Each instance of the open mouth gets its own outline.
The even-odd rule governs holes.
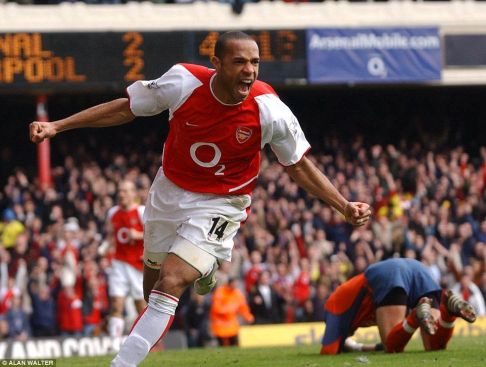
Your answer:
[[[253,82],[253,80],[249,79],[245,79],[243,80],[242,80],[238,83],[237,90],[239,94],[245,97],[250,93],[250,89]]]

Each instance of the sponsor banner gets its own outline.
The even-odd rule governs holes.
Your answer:
[[[315,323],[300,323],[284,324],[262,325],[256,325],[242,326],[239,335],[240,347],[256,347],[279,346],[293,345],[312,344],[319,343],[321,339],[324,329],[324,323],[317,322]]]
[[[325,323],[317,322],[313,323],[282,324],[272,325],[262,325],[242,326],[240,333],[240,347],[247,347],[292,346],[306,344],[316,344],[320,343],[325,329]],[[482,317],[477,319],[474,324],[470,324],[461,319],[457,320],[454,332],[454,336],[486,336],[486,317]],[[359,328],[354,335],[354,339],[360,342],[368,343],[374,343],[380,340],[377,326],[365,328]],[[420,333],[416,332],[412,338],[418,338]]]
[[[307,30],[307,46],[308,78],[310,83],[377,83],[433,81],[441,79],[441,44],[438,27],[418,28],[393,28],[341,28],[311,29]]]
[[[0,360],[11,359],[49,359],[62,358],[74,356],[101,356],[117,353],[126,336],[120,337],[100,336],[102,337],[75,337],[53,338],[32,338],[24,342],[18,341],[6,341],[0,342]],[[170,331],[157,348],[168,349],[179,349],[187,347],[187,341],[185,335],[182,331]]]

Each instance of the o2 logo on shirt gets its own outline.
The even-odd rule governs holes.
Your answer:
[[[198,165],[205,168],[211,168],[217,166],[221,158],[222,153],[220,149],[215,143],[198,142],[191,145],[190,150],[190,155],[193,161]],[[207,147],[211,148],[214,152],[214,156],[213,156],[212,160],[206,162],[201,160],[197,157],[197,150],[202,147]],[[219,164],[219,169],[213,174],[218,175],[224,175],[225,164]]]
[[[120,244],[126,244],[130,243],[129,233],[130,229],[126,227],[121,227],[116,233],[116,237],[117,239]]]

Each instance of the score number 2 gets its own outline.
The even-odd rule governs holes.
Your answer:
[[[123,34],[122,39],[126,44],[126,46],[123,52],[123,63],[128,69],[124,76],[124,81],[134,81],[146,78],[142,72],[144,67],[144,62],[143,57],[144,51],[139,48],[143,45],[143,37],[141,33],[137,32],[128,32]]]

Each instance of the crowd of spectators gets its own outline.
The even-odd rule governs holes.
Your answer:
[[[430,149],[419,143],[367,144],[361,135],[350,139],[327,138],[314,145],[310,157],[348,199],[371,203],[375,216],[367,227],[354,228],[345,223],[341,215],[299,189],[268,151],[262,157],[262,172],[254,192],[251,215],[236,237],[232,263],[223,263],[217,274],[221,285],[232,279],[238,279],[256,323],[285,323],[323,320],[323,306],[331,291],[348,278],[363,271],[369,264],[394,256],[412,257],[421,260],[441,286],[452,288],[474,304],[480,314],[485,315],[486,279],[486,146],[467,153],[461,146],[438,150]],[[105,333],[104,324],[109,308],[106,277],[110,269],[110,255],[100,251],[105,241],[105,224],[107,212],[116,202],[117,182],[124,178],[136,181],[142,203],[160,163],[160,137],[155,134],[144,135],[142,140],[129,134],[102,142],[91,136],[75,139],[77,133],[56,138],[55,156],[64,158],[53,165],[53,186],[42,192],[35,176],[21,168],[12,169],[1,181],[5,182],[0,192],[0,338],[23,340],[31,336],[80,335],[98,335]],[[204,345],[211,340],[209,318],[212,298],[197,296],[188,292],[181,302],[174,326],[188,331],[190,345]]]

